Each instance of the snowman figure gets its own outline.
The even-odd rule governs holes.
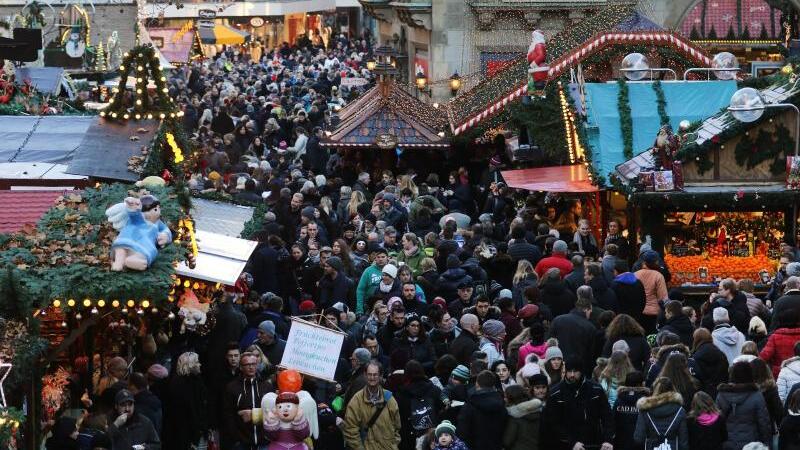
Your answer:
[[[69,38],[65,45],[65,50],[68,56],[72,58],[79,58],[83,57],[85,50],[86,45],[80,32],[77,27],[73,27],[70,34]]]

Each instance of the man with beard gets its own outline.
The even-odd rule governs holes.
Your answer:
[[[385,354],[390,355],[394,349],[393,349],[392,344],[396,333],[402,330],[405,324],[405,317],[406,311],[399,305],[397,305],[391,310],[389,319],[386,324],[378,331],[377,338],[381,348]]]
[[[603,450],[612,450],[614,428],[612,422],[613,417],[605,393],[600,385],[584,377],[582,372],[583,362],[580,358],[568,357],[565,362],[565,379],[553,386],[542,415],[542,429],[550,431],[543,435],[545,443],[544,448],[559,450],[584,450],[588,448],[599,448]]]
[[[408,281],[402,284],[402,299],[404,307],[407,313],[414,313],[420,316],[427,314],[427,305],[419,299],[416,290],[416,284],[412,281]]]

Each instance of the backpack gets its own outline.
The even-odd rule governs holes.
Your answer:
[[[410,411],[409,422],[415,434],[422,434],[434,427],[434,411],[433,402],[426,396],[422,397],[415,397],[410,399]]]
[[[663,434],[659,432],[658,428],[653,421],[649,413],[645,413],[650,422],[654,430],[658,436],[661,441],[659,445],[653,448],[653,450],[678,450],[677,448],[673,449],[669,441],[668,436],[670,430],[679,416],[683,410],[682,406],[678,410],[672,420]]]

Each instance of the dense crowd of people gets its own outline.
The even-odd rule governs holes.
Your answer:
[[[317,401],[320,436],[307,444],[315,449],[579,450],[584,449],[800,449],[800,268],[794,248],[785,245],[780,270],[766,299],[753,296],[753,280],[722,280],[717,291],[695,309],[678,289],[668,290],[670,274],[661,255],[648,244],[629,241],[624,218],[599,226],[579,201],[512,192],[502,181],[478,186],[470,180],[486,178],[463,167],[425,167],[398,173],[365,163],[355,152],[331,152],[320,144],[332,114],[358,94],[341,87],[342,77],[371,77],[363,66],[373,44],[337,35],[326,48],[284,46],[264,53],[259,63],[231,49],[172,78],[171,93],[186,111],[184,124],[203,153],[190,182],[193,190],[222,192],[243,203],[267,205],[256,249],[242,276],[243,304],[232,293],[219,298],[214,306],[215,324],[210,333],[173,345],[160,335],[138,339],[134,354],[110,358],[83,404],[93,406],[80,424],[66,417],[56,421],[47,449],[193,449],[252,450],[269,448],[264,428],[251,414],[266,393],[273,391],[293,316],[315,317],[323,326],[346,332],[334,381],[304,377],[303,387]]]

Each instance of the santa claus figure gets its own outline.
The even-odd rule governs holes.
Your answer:
[[[546,50],[545,37],[543,32],[539,30],[532,31],[532,41],[527,52],[527,60],[529,64],[528,77],[528,91],[529,95],[538,90],[542,90],[546,83],[549,67],[545,65],[546,55]]]

